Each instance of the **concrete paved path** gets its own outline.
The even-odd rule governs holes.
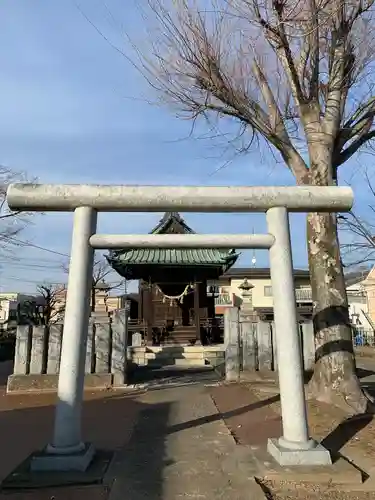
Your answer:
[[[188,367],[172,365],[174,366],[154,367],[138,367],[130,379],[128,383],[138,385],[136,384],[144,385],[147,389],[164,388],[176,386],[181,386],[206,383],[214,382],[218,380],[218,374],[209,366],[192,366]]]
[[[109,473],[115,477],[109,500],[139,500],[143,499],[162,500],[196,499],[205,500],[257,500],[264,497],[250,474],[246,477],[235,465],[235,442],[219,415],[206,387],[202,384],[149,391],[139,399],[147,408],[142,411],[130,442],[118,455]]]

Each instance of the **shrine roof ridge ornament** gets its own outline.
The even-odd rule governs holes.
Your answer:
[[[283,207],[292,212],[307,212],[311,211],[330,212],[340,212],[349,211],[352,207],[354,199],[353,191],[350,187],[292,186],[268,187],[260,186],[168,186],[146,185],[102,185],[13,183],[9,185],[7,191],[7,202],[10,209],[20,211],[71,211],[84,206],[91,207],[97,211],[120,212],[159,212],[168,211],[220,213],[229,212],[263,212],[274,207]]]

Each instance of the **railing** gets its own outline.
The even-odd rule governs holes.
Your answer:
[[[354,346],[359,346],[357,347],[365,346],[369,346],[374,347],[375,345],[375,335],[373,330],[364,330],[364,329],[353,326],[352,328],[353,342]]]
[[[296,296],[296,300],[299,302],[311,302],[312,300],[312,290],[309,288],[296,288],[295,290]],[[362,303],[366,303],[366,298],[365,294],[357,292],[351,291],[347,291],[348,299],[351,302]]]
[[[311,302],[312,300],[312,290],[308,288],[298,288],[296,289],[295,290],[296,296],[296,300],[299,302]]]
[[[215,306],[232,305],[233,305],[232,295],[228,294],[219,294],[219,295],[215,297]]]
[[[299,302],[311,302],[312,300],[312,294],[311,289],[296,289],[296,300]],[[233,305],[233,296],[230,294],[219,294],[219,295],[215,297],[215,306],[220,306]]]
[[[201,335],[201,339],[204,344],[220,343],[224,343],[224,322],[223,318],[218,318],[200,318]],[[142,337],[143,346],[147,336],[147,326],[145,322],[136,320],[128,320],[128,328],[129,334],[140,333]],[[161,340],[162,344],[164,339],[160,335],[164,336],[166,323],[165,321],[158,321],[153,325],[153,329],[159,330],[153,332],[153,339],[158,346]],[[176,324],[176,327],[180,326],[187,331],[195,328],[194,325],[186,325],[186,327]],[[194,334],[194,340],[195,338],[195,332]]]
[[[347,291],[348,300],[349,304],[355,303],[366,304],[367,302],[367,298],[365,294],[361,292]]]

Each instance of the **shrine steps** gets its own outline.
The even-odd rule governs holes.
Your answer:
[[[195,326],[176,326],[172,332],[163,340],[163,345],[174,345],[178,344],[183,345],[192,345],[196,340],[196,330]]]
[[[164,366],[168,365],[191,366],[206,366],[203,349],[197,349],[194,351],[185,351],[185,347],[181,345],[173,345],[171,344],[162,346],[160,350],[153,348],[147,348],[145,356],[148,365],[159,365]]]
[[[223,345],[209,346],[195,346],[173,345],[138,347],[129,348],[128,353],[128,359],[138,366],[152,366],[156,367],[169,366],[184,366],[188,367],[201,366],[217,366],[224,363],[224,350]]]

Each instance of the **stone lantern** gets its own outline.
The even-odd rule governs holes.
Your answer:
[[[255,287],[248,280],[246,277],[243,282],[238,287],[241,291],[242,299],[242,303],[240,309],[241,314],[250,317],[246,319],[249,319],[255,320],[256,315],[253,307],[252,294],[252,289]]]
[[[248,280],[246,277],[243,282],[237,287],[241,290],[242,300],[243,298],[242,306],[245,306],[247,310],[248,309],[253,309],[252,304],[252,290],[254,287]]]

